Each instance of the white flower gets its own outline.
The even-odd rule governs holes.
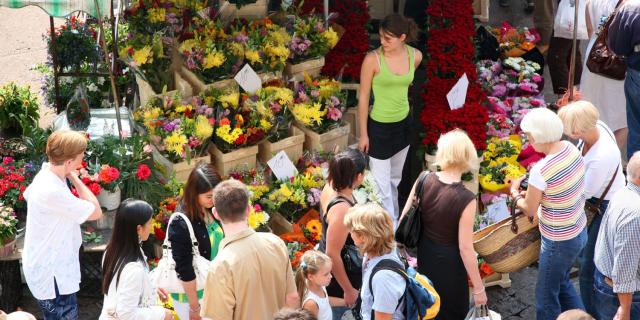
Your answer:
[[[97,92],[98,90],[98,88],[96,84],[94,83],[92,83],[87,87],[88,91],[93,92]]]
[[[99,77],[98,79],[98,83],[99,85],[103,85],[105,81],[105,78],[103,77]]]

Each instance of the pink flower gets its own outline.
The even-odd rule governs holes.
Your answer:
[[[3,164],[6,165],[7,165],[14,161],[14,159],[12,157],[8,156],[3,158]]]
[[[336,121],[340,120],[342,116],[342,111],[341,113],[340,109],[334,107],[330,107],[328,108],[328,112],[327,114],[329,119]]]

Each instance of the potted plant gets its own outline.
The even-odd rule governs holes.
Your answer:
[[[21,160],[17,161],[10,157],[3,157],[0,163],[0,198],[5,206],[12,208],[14,210],[26,210],[26,203],[24,199],[23,193],[35,175],[36,169],[32,163]]]
[[[66,69],[76,71],[84,64],[97,62],[99,55],[99,49],[96,41],[97,37],[97,33],[93,26],[77,19],[74,15],[55,30],[56,37],[55,42],[51,40],[50,34],[44,35],[48,45],[50,54],[55,54],[58,66],[61,71]]]
[[[24,134],[26,129],[37,126],[39,118],[37,96],[31,92],[29,86],[25,87],[19,86],[12,82],[0,87],[0,129],[5,137],[14,137]]]
[[[4,257],[9,255],[14,252],[15,246],[18,220],[17,219],[14,211],[11,207],[4,205],[0,202],[0,257]]]

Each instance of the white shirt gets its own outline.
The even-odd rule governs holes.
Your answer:
[[[332,320],[332,316],[333,316],[331,307],[328,295],[325,288],[323,288],[324,296],[325,297],[321,297],[312,292],[307,290],[304,298],[302,303],[303,307],[305,303],[310,300],[314,301],[318,307],[318,313],[317,320]]]
[[[95,209],[94,204],[86,200],[79,199],[72,194],[66,183],[50,170],[48,163],[44,163],[41,170],[24,192],[24,196],[27,202],[27,218],[24,248],[22,255],[24,275],[29,288],[35,298],[41,300],[52,299],[56,297],[54,283],[54,278],[60,294],[65,295],[78,292],[81,275],[79,260],[79,249],[82,243],[80,224],[87,220]]]
[[[597,126],[600,134],[599,138],[583,157],[585,165],[585,181],[586,185],[585,194],[586,199],[601,197],[606,187],[609,183],[618,165],[618,172],[614,181],[604,200],[609,200],[619,190],[625,186],[625,178],[622,171],[621,158],[621,154],[612,132],[602,121],[598,121]],[[578,146],[581,152],[584,144],[581,141]]]
[[[380,270],[375,274],[371,283],[372,293],[369,289],[369,280],[374,267],[381,261],[385,259],[392,259],[402,265],[395,248],[391,253],[369,259],[366,254],[363,261],[363,275],[362,286],[360,292],[362,302],[361,307],[361,315],[364,320],[370,320],[372,317],[372,313],[376,311],[384,313],[392,314],[392,320],[404,320],[404,316],[403,311],[405,302],[400,300],[405,293],[406,285],[406,281],[402,276],[391,270]]]
[[[108,293],[104,297],[103,308],[99,319],[103,320],[116,318],[120,320],[162,320],[165,316],[165,309],[161,306],[157,305],[158,298],[156,290],[149,277],[149,271],[145,263],[141,261],[127,263],[121,271],[119,282],[116,287],[117,277],[117,273],[113,278],[110,284]]]

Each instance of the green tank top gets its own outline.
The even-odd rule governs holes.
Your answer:
[[[409,72],[402,75],[396,75],[387,66],[382,50],[380,52],[380,72],[372,78],[372,89],[374,97],[374,104],[370,116],[373,120],[384,123],[389,123],[398,122],[406,118],[409,112],[408,89],[414,78],[414,51],[408,45],[406,47],[409,57]]]

